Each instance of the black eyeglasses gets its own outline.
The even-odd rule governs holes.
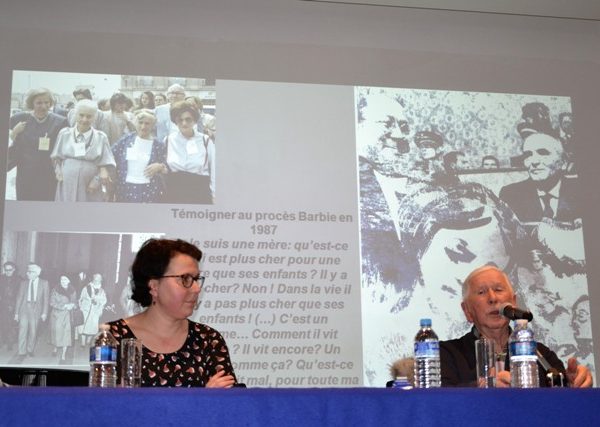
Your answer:
[[[190,288],[196,281],[201,289],[202,288],[205,280],[205,276],[195,276],[188,274],[183,274],[181,275],[166,275],[158,277],[160,278],[178,278],[181,285],[185,288]]]

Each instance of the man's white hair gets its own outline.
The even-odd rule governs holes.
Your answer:
[[[167,94],[175,92],[181,92],[185,93],[185,90],[183,86],[177,83],[175,83],[168,87],[167,92]]]
[[[512,285],[510,280],[508,276],[504,271],[493,265],[484,265],[472,271],[463,282],[462,287],[462,297],[464,301],[467,297],[472,280],[479,275],[487,271],[495,271],[500,274],[503,278],[506,284],[512,289]]]

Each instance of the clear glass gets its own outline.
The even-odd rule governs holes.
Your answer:
[[[483,337],[475,342],[476,358],[477,386],[481,388],[491,388],[495,387],[496,381],[496,370],[495,347],[494,342]]]
[[[135,338],[126,338],[121,341],[121,386],[126,388],[141,387],[142,349],[142,341]]]

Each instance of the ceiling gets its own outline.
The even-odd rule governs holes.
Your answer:
[[[301,0],[316,2],[383,6],[405,8],[432,9],[466,11],[485,13],[538,16],[571,19],[576,19],[600,21],[600,1],[596,0],[477,0]]]

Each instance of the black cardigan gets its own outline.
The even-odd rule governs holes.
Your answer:
[[[440,354],[442,385],[444,387],[476,387],[476,367],[475,342],[478,338],[479,334],[474,326],[472,330],[461,338],[440,342]],[[565,367],[556,354],[543,344],[537,343],[537,350],[547,361],[551,366],[563,374],[566,382],[566,374]],[[538,361],[538,370],[541,388],[547,386],[546,381],[546,371]],[[505,369],[509,371],[509,357],[507,353],[505,361]]]

